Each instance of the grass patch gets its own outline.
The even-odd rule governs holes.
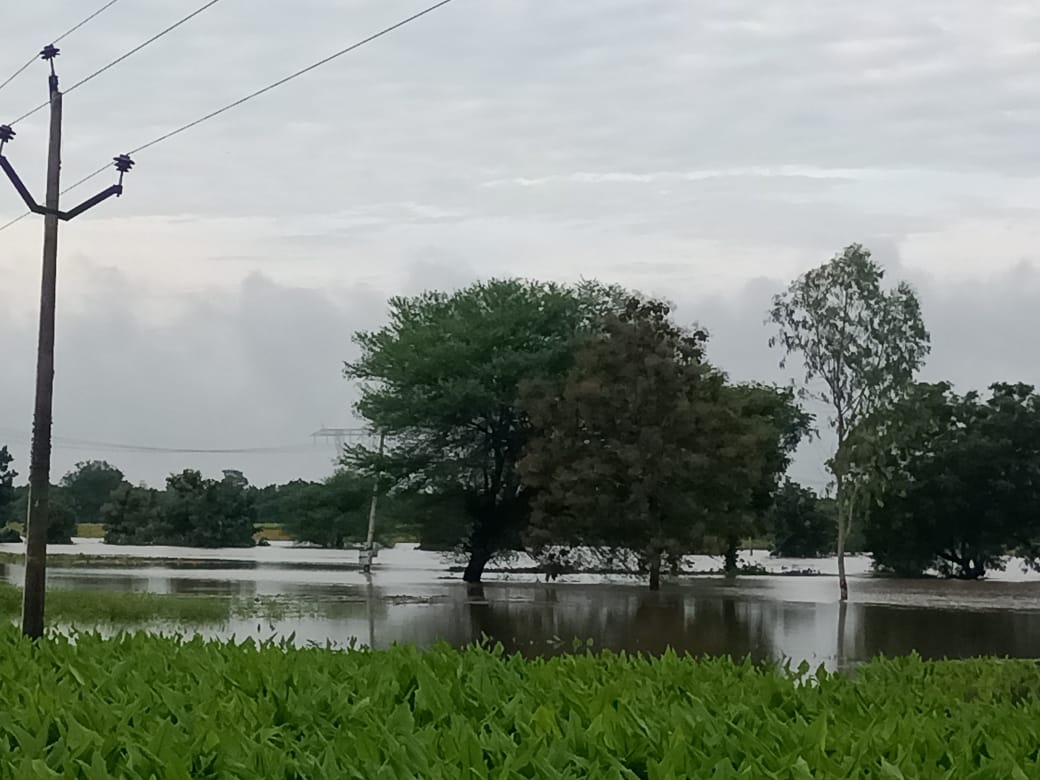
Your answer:
[[[269,541],[294,541],[293,537],[288,534],[284,529],[281,524],[271,523],[262,523],[257,526],[257,532],[253,538],[258,541],[262,539]]]
[[[222,597],[95,590],[52,589],[47,592],[46,607],[49,622],[86,626],[103,625],[142,625],[152,623],[162,623],[182,625],[204,625],[225,623],[231,615],[234,607],[231,599]],[[9,583],[0,583],[0,616],[11,618],[21,614],[22,589]]]
[[[695,661],[670,654],[658,659],[608,654],[525,660],[480,647],[460,652],[442,646],[424,653],[406,645],[382,652],[349,652],[247,643],[239,645],[131,634],[105,640],[93,634],[50,638],[35,646],[10,629],[0,629],[0,687],[5,693],[0,719],[0,774],[11,777],[386,778],[597,778],[658,780],[684,778],[807,780],[811,778],[1021,780],[1040,776],[1034,727],[1040,717],[1040,671],[1030,662],[977,661],[929,663],[916,658],[868,663],[854,677],[773,669],[723,660]]]
[[[73,535],[81,538],[100,539],[105,537],[105,529],[103,524],[97,523],[79,523],[77,527],[76,533]]]

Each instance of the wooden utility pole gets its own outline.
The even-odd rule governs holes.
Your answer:
[[[22,626],[23,635],[35,639],[43,636],[46,586],[46,555],[48,525],[53,394],[58,234],[58,221],[68,221],[110,197],[121,195],[123,177],[134,165],[127,154],[114,158],[116,168],[119,172],[119,183],[111,186],[67,212],[60,210],[61,137],[62,131],[62,96],[55,71],[54,61],[61,51],[50,44],[41,51],[41,58],[49,62],[51,71],[49,79],[50,126],[45,206],[38,205],[3,153],[4,145],[13,140],[15,133],[9,125],[0,125],[0,166],[31,211],[45,217],[34,416],[30,463]]]
[[[379,463],[374,481],[370,506],[368,527],[365,547],[361,556],[362,569],[366,574],[371,572],[371,563],[375,556],[374,537],[378,498],[382,473],[382,461],[384,453],[385,434],[381,432],[379,444]]]
[[[53,68],[53,56],[49,59],[52,69],[50,80],[50,125],[45,207],[43,256],[34,414],[29,481],[29,502],[26,536],[26,559],[22,624],[23,634],[34,639],[43,635],[46,582],[46,553],[48,525],[53,395],[59,199],[60,186],[62,113],[62,97]]]

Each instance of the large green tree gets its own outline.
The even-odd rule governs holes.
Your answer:
[[[862,502],[855,485],[848,479],[846,451],[850,433],[880,409],[903,396],[929,351],[929,338],[915,291],[904,282],[891,289],[884,288],[884,271],[865,248],[855,243],[826,263],[796,279],[785,292],[774,299],[769,319],[778,327],[771,343],[784,349],[785,357],[798,354],[804,365],[803,393],[829,408],[829,420],[836,437],[836,451],[829,463],[835,480],[837,509],[837,549],[841,600],[848,600],[844,553],[853,519]]]
[[[767,516],[767,526],[773,541],[773,555],[784,557],[803,558],[817,557],[832,552],[836,545],[836,526],[830,504],[819,497],[815,492],[788,479],[777,493]]]
[[[76,512],[71,500],[62,485],[50,485],[50,498],[49,519],[47,533],[47,544],[70,544],[76,532],[78,522]],[[27,484],[14,488],[13,497],[8,509],[6,522],[24,524],[28,515],[29,488]],[[15,529],[8,529],[3,540],[13,542],[21,540],[21,536]]]
[[[105,543],[117,545],[142,545],[160,543],[168,539],[169,531],[163,519],[160,491],[145,487],[134,486],[124,483],[113,491],[101,511],[101,520],[105,529]]]
[[[385,457],[364,448],[355,448],[348,454],[347,464],[372,472],[382,472],[401,490],[435,496],[458,497],[469,524],[465,542],[470,558],[463,579],[478,583],[488,561],[497,551],[518,547],[530,515],[529,497],[519,477],[516,466],[531,431],[527,416],[518,406],[520,384],[533,378],[562,376],[572,364],[575,336],[593,326],[614,301],[616,292],[593,284],[574,287],[513,279],[477,283],[453,293],[428,292],[418,296],[391,298],[388,324],[377,330],[357,333],[354,338],[361,354],[346,365],[345,376],[360,383],[361,397],[356,409],[372,426],[388,436]]]
[[[764,466],[759,472],[759,480],[752,487],[749,504],[726,519],[721,538],[724,556],[724,568],[727,573],[734,574],[738,566],[737,553],[739,545],[744,539],[769,534],[769,514],[774,504],[780,478],[788,470],[795,451],[803,439],[811,433],[812,419],[798,404],[793,390],[756,383],[746,383],[728,387],[728,394],[738,405],[745,417],[770,421],[776,434],[762,454],[765,459]]]
[[[286,519],[283,529],[295,539],[329,548],[343,548],[347,543],[364,541],[367,532],[368,512],[372,490],[371,482],[350,471],[340,471],[322,483],[310,483],[294,492],[294,510]]]
[[[116,544],[158,544],[212,548],[253,546],[256,520],[255,494],[239,471],[229,471],[219,480],[205,478],[197,471],[189,469],[167,478],[165,491],[161,492],[122,485],[110,495],[110,501],[101,509],[106,531],[106,541]]]
[[[786,468],[786,453],[798,440],[788,434],[791,420],[802,417],[788,407],[791,394],[758,386],[734,387],[705,360],[706,333],[676,326],[665,303],[631,298],[620,315],[607,316],[602,333],[589,335],[577,351],[575,365],[562,380],[533,382],[525,390],[523,405],[535,429],[520,466],[525,483],[531,488],[534,512],[528,539],[535,550],[560,544],[589,546],[609,552],[625,549],[635,552],[648,572],[650,589],[659,589],[662,566],[703,547],[706,538],[729,539],[747,533],[748,523]]]
[[[125,481],[123,472],[105,461],[87,461],[76,464],[73,470],[66,474],[60,483],[79,523],[101,523],[101,508],[107,503],[111,493]]]
[[[879,421],[869,429],[866,440],[854,447],[849,468],[857,468],[864,459],[877,482],[870,484],[871,510],[866,526],[866,540],[878,566],[905,575],[917,575],[931,568],[946,576],[968,579],[983,577],[988,570],[1004,568],[1008,555],[1019,554],[1035,567],[1040,563],[1040,397],[1031,386],[1020,384],[995,384],[987,400],[974,391],[959,397],[947,383],[918,385],[908,396],[879,413]]]

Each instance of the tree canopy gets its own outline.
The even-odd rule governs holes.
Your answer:
[[[64,476],[60,483],[79,523],[101,523],[101,509],[108,500],[113,491],[124,482],[123,472],[105,461],[89,461],[77,463],[73,470]]]
[[[572,365],[575,336],[594,326],[616,298],[616,291],[596,285],[565,286],[517,279],[480,282],[453,293],[432,292],[390,299],[389,323],[377,330],[356,333],[359,358],[346,364],[345,375],[361,384],[361,398],[356,408],[371,426],[389,437],[385,457],[364,448],[353,448],[347,464],[371,472],[382,471],[402,490],[459,497],[469,524],[465,545],[471,557],[463,578],[479,582],[488,559],[499,550],[518,547],[530,513],[528,497],[516,468],[531,429],[526,415],[518,406],[520,384],[535,377],[560,377]]]
[[[221,480],[204,478],[200,472],[190,469],[167,477],[165,492],[122,484],[114,491],[102,509],[102,519],[106,529],[105,541],[114,544],[159,544],[216,548],[253,546],[256,520],[255,495],[239,472],[228,471]]]
[[[0,520],[6,521],[8,508],[15,496],[14,479],[19,475],[10,467],[14,459],[6,446],[1,446],[0,451]]]
[[[800,438],[789,423],[801,414],[787,408],[790,395],[763,387],[734,387],[705,360],[706,332],[681,328],[672,322],[668,305],[632,297],[620,314],[606,317],[602,332],[588,335],[577,350],[575,364],[561,379],[531,382],[522,399],[534,430],[521,465],[524,481],[532,490],[534,513],[529,539],[535,550],[559,543],[636,551],[650,573],[650,588],[658,589],[662,564],[699,549],[708,535],[726,539],[746,528],[747,518],[764,507],[788,461],[785,454]]]
[[[905,575],[917,575],[929,569],[954,578],[976,579],[993,569],[1003,569],[1008,555],[1019,554],[1036,568],[1040,561],[1040,397],[1032,386],[1021,384],[994,384],[987,400],[974,391],[959,397],[947,383],[917,385],[907,397],[881,412],[862,442],[857,441],[849,465],[855,469],[865,460],[876,480],[870,487],[870,512],[866,528],[867,546],[873,551],[876,566]]]
[[[776,495],[767,516],[767,525],[773,540],[773,555],[784,557],[801,558],[816,557],[833,552],[836,540],[835,535],[836,528],[833,516],[833,507],[823,500],[812,490],[787,479]]]
[[[793,281],[787,291],[775,297],[769,318],[778,328],[770,343],[784,350],[783,366],[788,356],[798,354],[804,365],[803,394],[829,407],[832,416],[828,419],[837,437],[837,448],[831,466],[837,489],[837,545],[841,599],[848,599],[843,555],[855,508],[846,478],[844,451],[850,433],[878,410],[902,396],[929,352],[929,338],[916,294],[907,283],[899,283],[894,289],[883,288],[884,270],[863,246],[854,243],[828,262]]]

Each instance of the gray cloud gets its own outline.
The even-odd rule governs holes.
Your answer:
[[[563,280],[594,276],[667,296],[714,331],[713,356],[739,378],[775,376],[776,357],[764,347],[763,304],[784,281],[857,239],[921,288],[936,347],[928,373],[977,387],[999,378],[1033,379],[1039,182],[1035,140],[1040,130],[1040,8],[1035,3],[944,0],[810,3],[806,0],[601,0],[595,3],[460,0],[419,23],[140,156],[124,195],[63,228],[57,420],[67,437],[196,446],[277,445],[349,417],[350,392],[338,375],[352,329],[379,323],[387,294],[462,285],[473,278],[514,274]],[[223,0],[196,20],[67,98],[63,176],[68,183],[118,154],[418,10],[407,0],[303,0],[287,5]],[[0,427],[28,429],[40,224],[27,220],[0,235],[0,346],[8,364],[0,377]],[[186,13],[183,2],[148,0],[113,9],[64,43],[60,71],[67,85]],[[13,70],[61,28],[85,14],[79,2],[13,3],[3,18],[11,40],[0,54],[0,77]],[[33,187],[42,192],[45,116],[25,121],[8,153]],[[259,480],[327,470],[327,452],[256,459],[248,464]],[[0,93],[0,115],[15,116],[46,96],[43,64]],[[182,461],[140,457],[127,470],[152,481]],[[21,211],[16,195],[0,187],[0,224]],[[61,469],[80,455],[59,452]]]

